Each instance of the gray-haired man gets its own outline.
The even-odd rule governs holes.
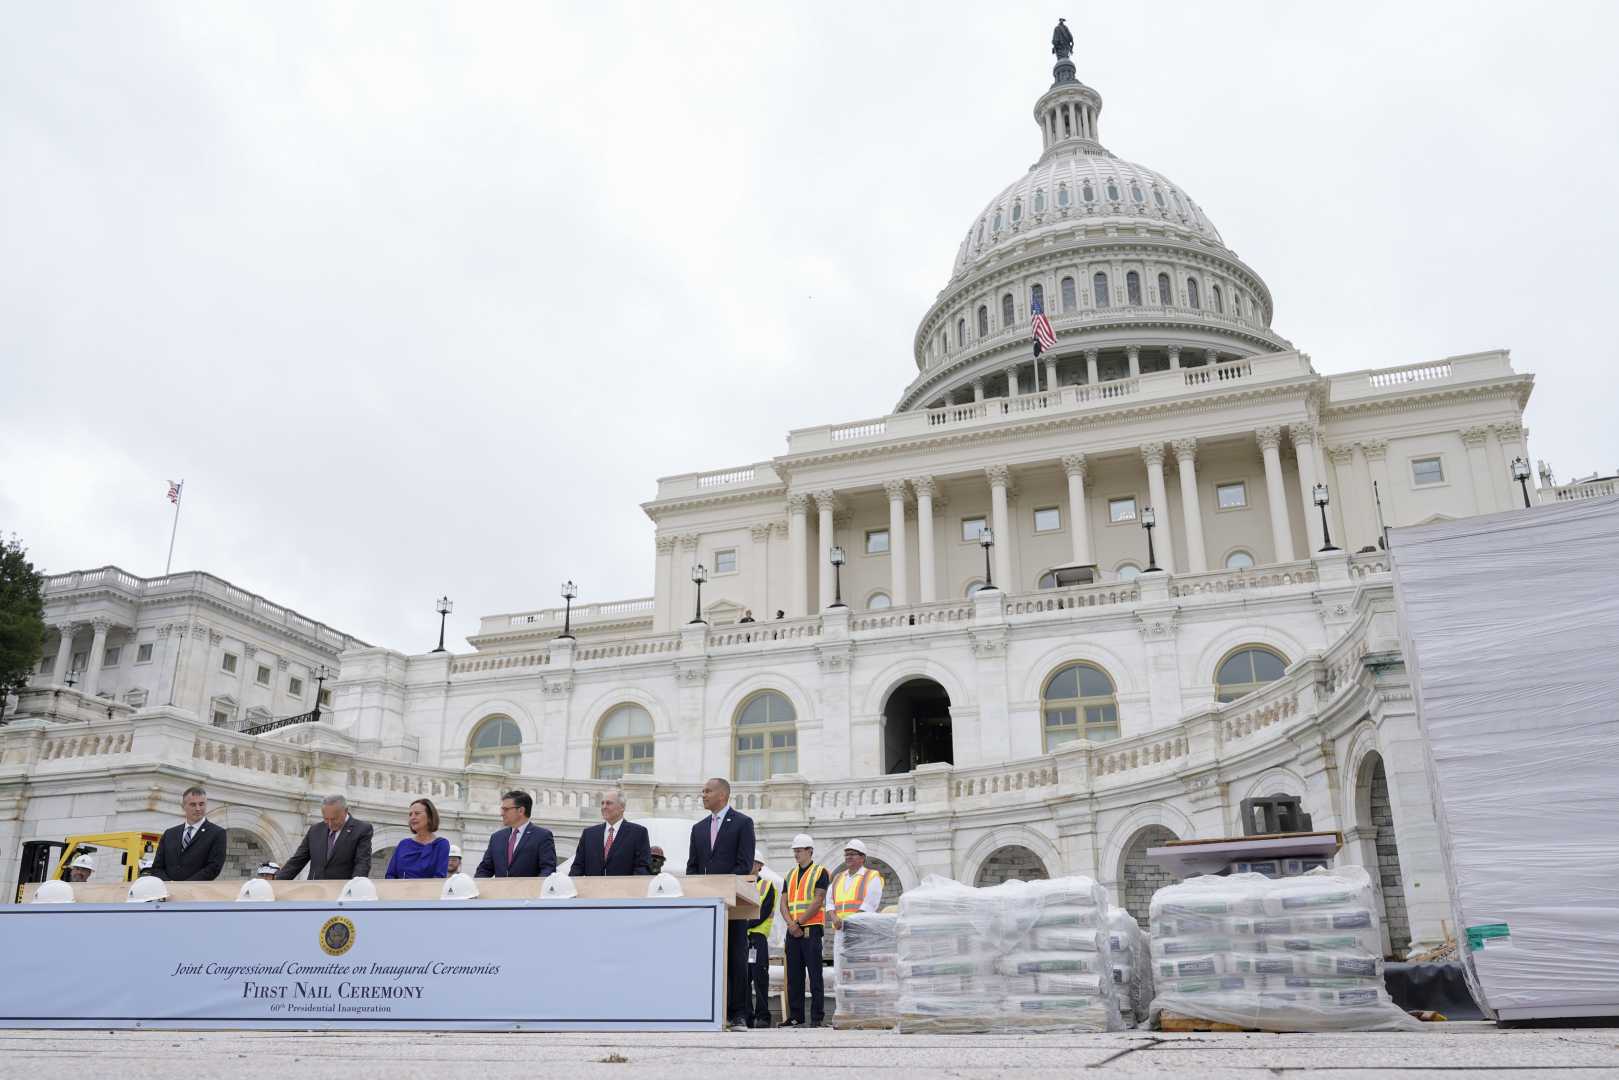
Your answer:
[[[283,880],[295,878],[308,864],[310,880],[342,880],[370,876],[373,828],[371,824],[353,817],[349,814],[345,798],[340,795],[329,795],[322,801],[322,822],[311,827],[292,856],[283,865],[276,877]]]

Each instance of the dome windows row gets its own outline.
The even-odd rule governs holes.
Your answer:
[[[1115,213],[1140,214],[1165,220],[1176,220],[1199,231],[1209,231],[1209,225],[1198,207],[1174,188],[1151,180],[1146,186],[1136,177],[1123,182],[1110,175],[1099,180],[1084,178],[1077,183],[1078,209],[1086,214]],[[1048,212],[1048,201],[1054,201],[1055,209],[1065,218],[1075,207],[1075,188],[1067,181],[1059,181],[1050,200],[1047,189],[1041,185],[1026,195],[1017,195],[979,220],[963,247],[959,262],[966,261],[969,246],[976,253],[1000,240],[1004,232],[1021,230],[1030,214],[1038,224]]]

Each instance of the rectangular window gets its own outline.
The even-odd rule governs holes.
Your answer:
[[[257,666],[256,675],[256,682],[258,685],[268,687],[271,681],[271,667],[261,664]]]
[[[222,671],[233,674],[237,672],[238,668],[238,656],[229,652],[222,654],[221,667]]]
[[[1108,502],[1109,523],[1123,523],[1134,522],[1137,518],[1136,500],[1133,496],[1110,498]]]
[[[964,542],[977,542],[986,526],[986,519],[980,516],[961,519],[961,537]]]
[[[722,549],[714,552],[714,569],[716,574],[723,574],[736,573],[738,566],[737,549]]]
[[[109,646],[105,648],[103,664],[104,668],[116,667],[120,661],[122,646]]]
[[[213,725],[219,727],[224,727],[228,725],[230,719],[228,714],[223,710],[216,709],[213,714]]]
[[[331,699],[332,691],[329,689],[322,689],[319,694],[319,701],[320,705],[328,707],[331,705]]]
[[[1411,462],[1413,486],[1425,486],[1443,483],[1445,479],[1441,458],[1437,457],[1414,459]]]
[[[38,670],[39,674],[44,674],[52,670],[53,658],[49,656],[41,658]]]
[[[301,699],[304,688],[303,680],[295,676],[290,676],[288,682],[288,694],[292,697]]]
[[[142,643],[137,646],[136,664],[151,662],[153,655],[153,643]]]
[[[890,549],[890,534],[888,529],[866,530],[865,537],[865,552],[870,555],[887,554]]]
[[[81,672],[85,670],[87,659],[87,652],[73,652],[70,667],[71,671],[77,671]]]
[[[1061,526],[1061,515],[1059,507],[1045,507],[1034,510],[1034,528],[1037,533],[1059,530]]]
[[[1215,485],[1218,509],[1227,510],[1247,507],[1246,488],[1245,482],[1234,482]]]

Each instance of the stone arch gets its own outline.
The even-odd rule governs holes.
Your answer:
[[[1303,801],[1307,801],[1309,790],[1305,780],[1291,768],[1283,766],[1277,766],[1266,770],[1250,783],[1242,799],[1256,798],[1274,795],[1296,795]],[[1310,808],[1306,804],[1303,808],[1307,813]]]
[[[893,662],[868,681],[866,691],[861,701],[859,715],[868,717],[881,715],[885,704],[893,692],[906,682],[919,678],[926,678],[938,683],[949,696],[953,709],[966,707],[973,703],[974,696],[955,671],[933,660],[912,658]]]
[[[254,829],[226,826],[227,845],[225,862],[218,876],[219,880],[242,880],[253,876],[260,865],[273,859],[280,862],[268,840]]]
[[[723,722],[724,739],[721,759],[707,763],[704,767],[704,776],[716,775],[735,780],[730,774],[734,771],[737,722],[744,705],[758,693],[772,691],[784,696],[794,710],[794,725],[798,735],[797,772],[808,776],[807,762],[819,766],[819,761],[811,762],[809,755],[821,750],[814,740],[805,740],[802,733],[820,727],[813,699],[797,681],[780,672],[765,672],[748,676],[729,688],[716,711],[711,714],[716,728]],[[710,744],[706,738],[704,744],[705,757]]]
[[[372,862],[368,878],[379,881],[385,879],[386,869],[394,849],[400,840],[411,835],[406,827],[388,825],[390,826],[374,826]]]
[[[1135,672],[1124,657],[1093,642],[1069,640],[1058,644],[1049,649],[1026,669],[1018,695],[1019,700],[1040,702],[1043,689],[1050,678],[1062,668],[1072,663],[1090,663],[1100,668],[1113,680],[1116,694],[1121,697],[1142,691]]]
[[[1005,881],[1016,879],[1025,881],[1046,880],[1052,876],[1049,868],[1036,852],[1021,845],[1012,844],[994,849],[979,865],[973,876],[973,885],[980,888],[1000,884]]]
[[[1403,958],[1411,945],[1411,934],[1403,887],[1403,878],[1385,764],[1380,752],[1372,751],[1364,756],[1356,772],[1355,795],[1357,806],[1356,829],[1370,844],[1375,861],[1366,868],[1378,890],[1381,900],[1386,950],[1396,958]]]
[[[1181,879],[1167,868],[1151,862],[1146,857],[1147,850],[1182,838],[1164,825],[1150,824],[1137,829],[1130,837],[1121,854],[1117,872],[1117,890],[1119,902],[1145,929],[1149,927],[1151,898],[1157,890]]]
[[[958,864],[962,871],[959,880],[971,882],[977,879],[978,873],[997,849],[1013,846],[1027,848],[1037,856],[1050,875],[1059,876],[1065,872],[1061,854],[1053,842],[1044,835],[1031,827],[1022,825],[1008,825],[996,828],[980,837],[961,858]]]
[[[1199,653],[1194,668],[1196,685],[1201,688],[1206,687],[1212,701],[1218,666],[1230,653],[1244,645],[1258,645],[1274,650],[1286,659],[1289,670],[1312,651],[1302,641],[1270,625],[1255,623],[1242,625],[1225,631],[1210,639]]]
[[[538,723],[530,710],[512,700],[497,698],[484,700],[463,711],[459,720],[446,728],[445,740],[441,747],[441,763],[447,768],[461,768],[465,763],[467,748],[473,732],[484,720],[497,715],[503,715],[511,719],[518,727],[521,734],[523,747],[537,746],[540,740],[540,731]]]
[[[1104,880],[1102,884],[1115,888],[1115,892],[1123,886],[1117,875],[1122,866],[1126,847],[1139,831],[1148,826],[1160,825],[1181,839],[1196,839],[1198,834],[1191,819],[1182,810],[1170,803],[1156,802],[1137,807],[1108,830],[1107,838],[1101,846],[1098,863],[1099,873],[1111,876],[1111,880]]]
[[[268,813],[239,805],[220,807],[217,803],[210,806],[209,821],[227,829],[228,834],[234,830],[253,835],[268,849],[267,858],[280,862],[291,856],[308,824],[300,823],[295,835],[288,832]]]
[[[882,757],[878,765],[886,775],[909,774],[921,763],[953,763],[955,755],[951,709],[952,701],[944,687],[933,678],[919,677],[909,679],[896,686],[884,703],[880,743]]]
[[[590,702],[588,707],[579,713],[571,734],[572,739],[585,741],[594,744],[601,723],[611,711],[624,704],[635,704],[645,709],[652,718],[655,735],[673,734],[675,730],[672,717],[661,701],[652,694],[636,687],[616,687],[606,689]]]
[[[867,866],[878,871],[884,881],[880,910],[886,910],[897,904],[906,889],[902,875],[890,864],[873,854],[867,857]]]

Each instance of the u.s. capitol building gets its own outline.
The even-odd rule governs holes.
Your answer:
[[[1231,252],[1203,207],[1167,175],[1114,157],[1100,140],[1101,97],[1062,59],[1033,110],[1041,154],[967,222],[948,278],[914,335],[915,375],[889,414],[792,431],[780,457],[662,478],[644,510],[656,525],[654,596],[573,606],[569,638],[561,609],[487,615],[467,652],[410,655],[366,644],[205,573],[144,580],[114,568],[59,575],[47,586],[51,635],[36,678],[0,727],[0,844],[13,877],[19,840],[172,823],[183,787],[202,779],[232,840],[232,872],[291,851],[324,794],[343,790],[384,849],[403,836],[407,802],[429,794],[471,859],[496,827],[499,791],[525,787],[566,857],[605,787],[623,786],[632,818],[695,818],[702,778],[725,774],[784,869],[788,837],[808,829],[828,850],[861,835],[898,892],[935,873],[970,882],[1071,872],[1095,875],[1144,919],[1146,896],[1167,878],[1142,853],[1165,839],[1240,835],[1243,798],[1300,795],[1317,828],[1344,832],[1343,860],[1377,867],[1392,950],[1441,941],[1449,907],[1380,528],[1520,507],[1511,462],[1528,456],[1521,416],[1533,384],[1500,350],[1326,375],[1272,328],[1272,295],[1258,272]],[[1057,343],[1032,357],[1031,304],[1046,312]],[[334,670],[329,707],[313,718],[322,665]],[[1584,495],[1539,484],[1537,500]],[[1330,491],[1324,534],[1315,485]]]

